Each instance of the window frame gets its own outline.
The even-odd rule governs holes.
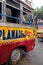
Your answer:
[[[1,13],[3,14],[3,1],[0,1],[1,4],[2,2],[2,10],[1,8],[2,12]],[[3,22],[3,15],[2,17],[0,20],[0,22]]]
[[[0,2],[1,7],[0,8],[1,8],[0,11],[1,9],[0,14],[2,14],[2,2]],[[0,15],[0,20],[2,20],[2,15]]]

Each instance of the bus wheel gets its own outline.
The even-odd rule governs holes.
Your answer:
[[[17,49],[13,50],[13,52],[11,53],[10,60],[10,65],[14,65],[18,63],[22,58],[22,50],[18,49]]]

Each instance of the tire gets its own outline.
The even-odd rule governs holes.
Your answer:
[[[22,58],[22,50],[20,49],[16,49],[14,50],[13,50],[10,56],[10,58],[9,65],[16,65]]]

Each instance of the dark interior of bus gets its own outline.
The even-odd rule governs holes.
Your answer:
[[[2,12],[2,3],[0,1],[0,21],[2,18],[1,14]]]
[[[20,15],[20,11],[7,5],[6,8],[9,9],[10,9],[11,13],[10,13],[5,14],[13,17],[9,18],[11,17],[6,17],[7,21],[7,22],[18,23],[19,23],[19,20],[18,19]],[[11,18],[14,17],[16,18]]]
[[[11,15],[10,12],[8,13],[6,15],[9,15],[10,14],[10,16],[16,17],[15,18],[9,18],[9,17],[6,17],[7,20],[7,22],[18,23],[18,24],[20,23],[20,10],[16,9],[16,8],[11,7],[7,5],[6,8],[10,9],[11,10]],[[23,12],[23,20],[22,21],[26,21],[24,15],[26,15],[26,13]],[[16,18],[16,19],[15,19]]]
[[[7,22],[16,23],[20,24],[21,19],[19,18],[21,18],[20,15],[20,10],[17,9],[13,7],[6,5],[6,14],[5,16],[6,16],[6,19]],[[29,15],[28,18],[27,17],[27,15],[23,10],[23,18],[22,16],[23,20],[22,21],[27,23],[22,23],[24,24],[28,24],[29,26]],[[2,13],[2,3],[0,1],[0,14]],[[2,19],[2,15],[0,15],[0,19],[1,20]],[[26,19],[26,17],[28,19],[27,21]],[[6,15],[9,15],[7,17]],[[25,17],[25,15],[26,15],[26,16]]]

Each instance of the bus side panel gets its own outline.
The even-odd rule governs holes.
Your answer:
[[[27,52],[33,50],[33,49],[35,45],[35,39],[31,39],[32,40],[19,41],[21,42],[7,44],[8,45],[3,45],[1,46],[0,44],[0,65],[7,62],[11,53],[16,47],[21,46],[25,46],[26,48],[26,50]]]

